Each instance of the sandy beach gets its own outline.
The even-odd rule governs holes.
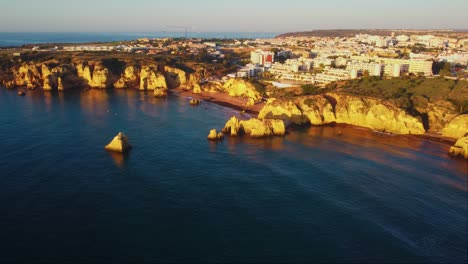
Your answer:
[[[191,97],[196,99],[200,99],[212,102],[218,104],[230,107],[241,110],[245,110],[246,113],[254,114],[258,114],[265,104],[264,102],[255,104],[254,106],[249,107],[245,106],[248,100],[238,97],[232,97],[227,94],[221,93],[203,92],[199,94],[196,94],[189,90],[188,91],[183,88],[177,88],[170,91],[178,95],[187,97]]]

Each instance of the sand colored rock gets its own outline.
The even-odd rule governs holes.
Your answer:
[[[464,136],[468,131],[468,114],[463,114],[454,118],[443,128],[442,132],[443,136],[455,138],[459,138]]]
[[[261,99],[261,95],[256,89],[254,85],[250,82],[242,79],[234,78],[233,78],[224,83],[222,87],[224,92],[229,94],[230,96],[237,97],[241,97],[252,98],[252,100],[256,102],[257,101]]]
[[[43,90],[51,90],[55,89],[58,85],[57,84],[57,77],[51,74],[43,78],[44,80],[43,86]]]
[[[109,77],[110,74],[108,69],[103,66],[104,65],[96,64],[94,68],[92,75],[92,79],[88,81],[89,86],[92,88],[98,88],[103,89],[108,87],[108,83]]]
[[[110,80],[111,75],[109,70],[100,63],[91,61],[87,63],[79,63],[76,65],[77,75],[88,83],[89,87],[94,88],[99,88],[101,89],[108,88]]]
[[[235,136],[243,134],[246,134],[252,137],[280,136],[285,135],[285,126],[283,121],[278,119],[267,119],[261,120],[254,118],[247,120],[240,120],[236,117],[233,116],[226,124],[222,132],[231,136]]]
[[[468,136],[465,136],[457,140],[457,142],[450,148],[449,153],[450,155],[455,156],[460,156],[466,159],[468,159]]]
[[[218,134],[216,129],[211,129],[213,130],[210,130],[209,134],[207,138],[209,139],[207,140],[220,140],[224,138],[224,134],[221,132],[219,133]]]
[[[159,72],[158,72],[156,67],[146,66],[141,69],[140,74],[140,90],[149,90],[160,89],[164,88],[167,89],[167,85],[166,80],[163,74]]]
[[[41,75],[38,68],[39,67],[34,64],[28,63],[29,64],[24,64],[21,66],[19,68],[14,74],[14,85],[18,87],[25,87],[29,89],[34,89],[42,86],[43,84],[42,76]]]
[[[118,152],[122,153],[127,151],[131,149],[131,145],[129,144],[127,136],[121,132],[119,132],[117,136],[115,136],[113,140],[107,145],[106,144],[105,149],[109,151]]]
[[[255,105],[255,100],[252,98],[248,98],[248,100],[246,104],[247,107],[250,107]]]
[[[221,131],[224,133],[231,136],[237,136],[239,132],[240,128],[240,121],[237,117],[233,116],[234,117],[231,117],[225,125],[224,129]]]
[[[137,67],[133,66],[127,66],[123,72],[118,80],[114,83],[114,87],[119,89],[126,88],[139,88],[140,83],[139,70]]]
[[[198,94],[200,94],[202,91],[200,85],[197,83],[193,85],[193,93]]]
[[[304,116],[301,110],[293,101],[287,101],[279,100],[272,98],[267,101],[267,104],[263,107],[258,116],[259,119],[279,119],[296,124],[304,124],[308,122],[307,116]]]
[[[43,63],[42,65],[41,63],[41,68],[43,83],[43,89],[46,90],[52,90],[56,88],[57,86],[57,78],[55,74],[51,71],[47,65]]]
[[[256,89],[254,85],[250,82],[246,80],[234,78],[229,80],[226,82],[208,82],[204,84],[201,88],[204,92],[219,92],[228,94],[229,96],[247,98],[250,105],[253,105],[261,99],[261,95]],[[198,92],[198,90],[196,91],[193,92]]]

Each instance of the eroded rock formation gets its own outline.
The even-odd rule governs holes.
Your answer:
[[[45,90],[63,90],[71,88],[128,88],[144,90],[154,90],[155,96],[167,96],[167,88],[175,88],[181,86],[187,87],[189,89],[200,90],[199,82],[200,78],[196,73],[190,74],[183,71],[183,70],[168,66],[162,67],[155,63],[144,62],[139,65],[139,63],[114,60],[106,63],[106,60],[88,61],[84,61],[80,59],[76,59],[67,64],[59,64],[57,60],[46,61],[38,63],[24,63],[18,66],[10,68],[7,73],[2,73],[0,81],[0,85],[10,88],[17,87],[25,87],[29,89],[41,88]]]
[[[105,149],[109,151],[118,152],[122,153],[127,151],[131,149],[131,145],[129,144],[127,136],[121,132],[119,132],[117,136],[115,136],[111,142],[107,145],[106,144]]]
[[[442,130],[442,132],[443,136],[455,138],[459,138],[463,137],[467,132],[468,134],[468,114],[462,114],[452,119]]]
[[[450,148],[449,153],[450,155],[455,156],[460,156],[466,159],[468,159],[468,136],[465,136],[457,140],[457,142]]]
[[[224,138],[224,134],[221,132],[218,133],[216,129],[211,129],[213,130],[210,130],[209,134],[207,138],[209,139],[207,140],[220,140]]]
[[[258,117],[261,119],[266,118],[274,118],[281,119],[296,124],[303,124],[308,123],[314,125],[322,125],[334,123],[342,123],[360,126],[370,128],[375,130],[389,132],[399,134],[421,134],[425,133],[424,125],[420,118],[412,116],[396,106],[379,99],[336,94],[331,93],[329,94],[305,97],[299,98],[295,100],[271,100],[267,104],[260,112]]]
[[[254,137],[279,136],[285,135],[285,125],[283,121],[278,119],[267,119],[261,120],[254,118],[247,120],[239,120],[237,117],[233,116],[226,124],[222,132],[228,135],[232,136],[236,136],[244,134]]]

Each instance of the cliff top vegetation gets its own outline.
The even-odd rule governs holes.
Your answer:
[[[272,89],[272,96],[282,98],[292,98],[298,96],[302,96],[322,94],[329,92],[345,93],[354,95],[378,98],[393,101],[402,108],[407,109],[412,109],[422,104],[426,104],[430,102],[448,102],[452,105],[452,110],[460,113],[464,113],[468,112],[468,81],[440,77],[434,78],[428,78],[413,76],[401,78],[382,79],[377,77],[365,77],[358,79],[330,83],[324,87],[320,87],[308,84],[299,87],[295,87],[284,89]]]

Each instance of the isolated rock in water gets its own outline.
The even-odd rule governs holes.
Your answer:
[[[455,156],[461,156],[466,159],[468,159],[468,136],[466,136],[461,138],[450,148],[449,153],[450,155]]]
[[[121,132],[119,132],[117,136],[115,136],[113,140],[106,146],[105,147],[106,150],[111,151],[118,152],[122,153],[127,151],[132,148],[128,142],[128,139],[126,135]]]
[[[23,91],[19,91],[18,94],[18,96],[25,96],[26,93]]]
[[[202,102],[200,100],[196,99],[191,99],[190,102],[191,105],[198,105]]]
[[[216,129],[212,129],[211,131],[210,129],[210,132],[208,136],[208,140],[220,140],[224,138],[224,136],[222,132],[218,133],[217,133]]]
[[[283,120],[275,119],[266,119],[262,120],[254,118],[248,120],[244,120],[240,121],[237,117],[233,116],[226,124],[223,130],[223,132],[231,136],[236,136],[242,134],[246,134],[252,137],[280,136],[285,135],[285,125]]]

